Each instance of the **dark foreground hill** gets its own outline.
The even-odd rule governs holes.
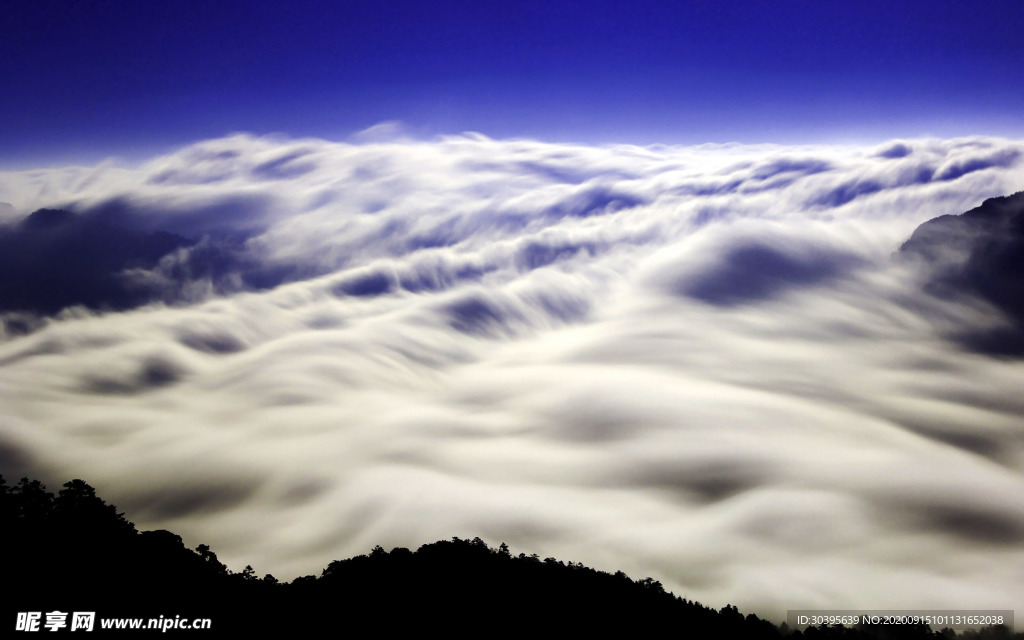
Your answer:
[[[167,531],[140,532],[81,479],[70,482],[54,497],[38,482],[25,479],[15,486],[0,485],[0,523],[6,539],[4,625],[12,629],[18,612],[95,611],[98,617],[207,618],[221,631],[277,631],[283,633],[339,633],[367,624],[377,633],[401,633],[436,629],[448,635],[492,636],[515,632],[676,629],[694,637],[716,637],[726,628],[745,638],[776,638],[779,631],[772,625],[728,606],[718,611],[675,597],[650,578],[635,582],[622,573],[611,575],[576,564],[524,555],[512,556],[504,545],[492,550],[481,539],[440,541],[415,550],[374,548],[370,555],[332,562],[318,578],[308,576],[284,585],[269,575],[259,579],[250,567],[239,573],[230,572],[206,545],[187,550],[179,536]]]
[[[209,630],[170,629],[171,633],[218,637],[260,631],[262,637],[300,637],[357,633],[390,635],[434,631],[448,637],[507,637],[524,634],[653,634],[690,638],[781,638],[779,628],[729,605],[717,610],[674,596],[653,579],[632,580],[620,571],[613,575],[570,562],[510,553],[504,543],[494,550],[480,540],[451,539],[421,546],[418,550],[374,548],[370,554],[330,563],[319,577],[307,576],[282,584],[269,575],[259,578],[250,566],[238,573],[230,571],[205,544],[190,551],[179,536],[167,531],[140,532],[81,479],[68,482],[55,497],[38,482],[24,479],[11,488],[0,478],[0,528],[4,541],[4,593],[0,601],[0,630],[15,630],[19,614],[40,612],[39,630],[45,632],[46,613],[72,612],[96,612],[95,632],[103,633],[100,620],[118,618],[167,621],[209,619]],[[790,634],[792,638],[944,638],[926,628],[909,627],[882,635],[871,630],[815,629]],[[163,633],[157,630],[132,633],[122,629],[108,632],[122,636]],[[1010,637],[1007,633],[992,631],[978,639]]]

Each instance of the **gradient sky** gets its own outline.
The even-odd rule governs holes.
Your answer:
[[[411,547],[455,535],[660,581],[679,595],[781,619],[788,608],[1021,608],[1024,598],[1024,367],[1024,314],[1016,250],[1024,240],[1002,232],[966,247],[955,223],[916,237],[936,255],[898,253],[920,224],[1020,190],[1024,184],[1023,1],[999,2],[259,2],[0,0],[0,286],[0,470],[6,478],[38,477],[52,489],[82,477],[143,529],[171,529],[191,547],[207,543],[235,570],[248,564],[288,580],[381,545]]]
[[[198,140],[243,131],[342,139],[383,121],[399,121],[414,138],[476,130],[494,138],[529,137],[554,141],[655,143],[876,141],[895,136],[1022,135],[1019,113],[1024,91],[1020,78],[1024,3],[1018,2],[607,2],[288,2],[158,2],[7,0],[0,10],[0,166],[11,168],[118,157],[133,160]]]

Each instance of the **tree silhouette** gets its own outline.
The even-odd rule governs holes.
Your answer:
[[[53,515],[60,522],[75,522],[80,527],[84,526],[88,529],[90,536],[103,535],[123,536],[136,533],[134,524],[126,520],[123,513],[118,513],[115,507],[106,503],[97,496],[94,488],[81,479],[75,479],[64,484],[53,503]]]
[[[283,584],[268,573],[260,580],[251,564],[233,574],[204,543],[189,551],[179,536],[168,531],[139,531],[113,506],[107,504],[82,480],[69,481],[55,499],[41,483],[24,478],[12,488],[0,477],[0,522],[6,523],[4,579],[19,587],[0,601],[0,617],[13,618],[16,611],[96,610],[109,617],[157,617],[171,611],[184,617],[211,617],[216,628],[281,636],[337,634],[338,620],[321,613],[343,608],[352,619],[380,620],[391,634],[420,633],[428,628],[443,628],[449,635],[516,635],[543,632],[634,636],[674,629],[691,639],[738,637],[748,640],[777,640],[781,637],[854,640],[955,640],[952,631],[933,632],[924,625],[880,628],[815,627],[793,631],[781,629],[728,603],[718,611],[668,593],[660,582],[650,577],[634,581],[621,571],[611,575],[574,562],[510,552],[505,542],[493,550],[480,538],[447,540],[423,545],[418,549],[372,547],[371,553],[329,563],[320,577],[304,576]],[[1024,640],[1024,635],[996,627],[961,635],[968,640]]]

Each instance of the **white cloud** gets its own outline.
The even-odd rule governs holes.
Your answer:
[[[223,560],[288,579],[379,544],[414,546],[440,538],[481,536],[491,543],[658,579],[675,592],[717,607],[729,602],[778,619],[791,607],[1014,608],[1024,603],[1019,575],[1024,536],[1021,371],[1019,363],[968,353],[946,338],[951,327],[984,321],[992,309],[926,296],[910,268],[889,258],[918,223],[1020,189],[1022,143],[995,139],[895,141],[881,147],[587,147],[465,136],[426,142],[391,140],[351,144],[238,136],[201,143],[133,169],[103,167],[0,173],[0,195],[24,213],[47,205],[116,212],[123,224],[233,240],[244,259],[226,266],[233,293],[217,297],[198,274],[175,306],[154,305],[122,313],[65,312],[35,332],[0,342],[1,460],[6,473],[38,474],[54,482],[82,476],[144,528],[167,528],[214,547]],[[262,290],[245,280],[255,267],[280,269],[282,285]]]

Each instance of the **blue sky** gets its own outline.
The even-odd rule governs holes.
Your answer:
[[[899,252],[920,224],[1020,190],[1024,184],[1021,63],[1024,2],[463,2],[206,2],[0,0],[0,427],[0,473],[40,478],[50,487],[82,477],[144,529],[172,529],[191,547],[208,543],[235,571],[248,564],[284,579],[315,573],[334,559],[457,536],[658,580],[676,593],[717,608],[729,603],[779,622],[790,608],[1022,608],[1024,589],[1018,570],[1024,538],[1024,412],[1020,350],[1024,334],[1019,278],[991,279],[1011,267],[1017,235],[959,233],[955,225],[917,236],[948,250]],[[379,145],[359,132],[388,121],[412,138]]]
[[[1006,2],[522,2],[88,2],[12,0],[0,12],[0,74],[5,93],[0,105],[0,163],[6,167],[98,159],[111,155],[129,159],[237,131],[340,139],[385,120],[401,121],[415,137],[476,130],[496,138],[529,137],[554,141],[659,143],[856,141],[927,135],[1022,135],[1020,122],[1023,2]]]

